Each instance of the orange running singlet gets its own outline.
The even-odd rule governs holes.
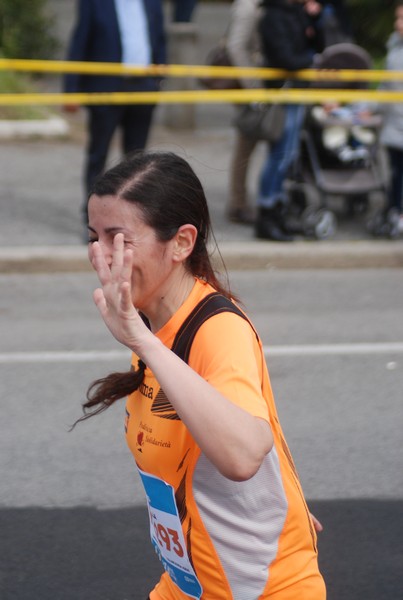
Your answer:
[[[223,312],[208,319],[198,330],[191,347],[188,363],[192,368],[229,399],[253,415],[270,421],[275,444],[257,472],[249,481],[235,482],[224,478],[202,453],[181,421],[150,370],[146,369],[144,381],[140,388],[128,398],[126,408],[127,441],[141,474],[148,501],[150,517],[150,533],[165,570],[160,581],[150,595],[151,600],[185,600],[189,598],[208,600],[323,600],[326,596],[325,586],[317,564],[316,536],[293,461],[284,438],[278,418],[261,344],[248,321],[231,312]],[[170,349],[182,323],[197,304],[214,290],[207,283],[197,280],[191,294],[177,312],[156,335]],[[133,355],[133,365],[137,367],[138,356]]]

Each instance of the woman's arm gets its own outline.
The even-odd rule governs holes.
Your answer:
[[[271,449],[273,441],[269,424],[264,420],[254,416],[230,401],[153,336],[144,345],[141,351],[142,358],[152,370],[165,394],[202,451],[223,475],[230,479],[240,481],[248,479],[254,475],[259,468],[265,456]]]
[[[112,266],[109,269],[98,243],[92,245],[92,262],[103,287],[94,291],[94,300],[107,326],[117,340],[128,347],[140,357],[151,369],[172,405],[202,451],[207,457],[225,477],[239,481],[249,479],[257,472],[265,456],[272,449],[273,439],[268,422],[252,415],[229,400],[199,375],[169,349],[146,327],[132,303],[130,284],[132,254],[130,250],[124,250],[122,233],[115,236]]]

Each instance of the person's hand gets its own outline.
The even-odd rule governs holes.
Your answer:
[[[144,323],[133,304],[131,294],[132,251],[124,248],[124,235],[120,233],[114,236],[112,261],[109,267],[99,242],[93,242],[90,247],[89,252],[90,261],[98,276],[102,287],[95,290],[93,295],[94,301],[106,325],[116,339],[121,343],[137,353],[145,336],[152,335]]]
[[[305,29],[305,34],[307,38],[314,38],[316,34],[315,28],[310,26]]]
[[[66,104],[62,106],[63,110],[63,111],[67,113],[72,114],[76,113],[80,109],[80,105],[76,104]]]
[[[323,527],[320,521],[311,513],[309,513],[312,521],[313,523],[314,528],[317,533],[319,533],[323,531]]]
[[[322,105],[326,113],[329,114],[338,109],[339,107],[340,109],[340,103],[335,101],[327,101]]]

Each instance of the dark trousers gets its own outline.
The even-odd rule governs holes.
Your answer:
[[[190,22],[191,20],[194,9],[197,3],[197,0],[174,0],[174,11],[173,20],[176,22]]]
[[[400,149],[388,147],[387,150],[388,151],[391,176],[389,190],[389,208],[396,208],[401,214],[403,211],[402,199],[403,189],[403,149]]]
[[[152,120],[154,105],[134,105],[96,105],[87,107],[88,111],[88,142],[86,158],[84,178],[86,197],[83,208],[84,219],[87,219],[87,199],[95,179],[104,170],[112,138],[116,130],[120,128],[122,137],[121,141],[123,154],[127,154],[136,150],[141,150],[145,148]]]

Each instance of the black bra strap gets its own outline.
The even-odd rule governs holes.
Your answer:
[[[171,349],[176,354],[184,361],[188,362],[191,346],[198,329],[206,320],[215,315],[224,312],[232,312],[249,322],[257,337],[258,337],[256,332],[248,319],[240,309],[236,305],[223,295],[217,292],[213,292],[207,296],[196,306],[183,323],[177,333]]]

